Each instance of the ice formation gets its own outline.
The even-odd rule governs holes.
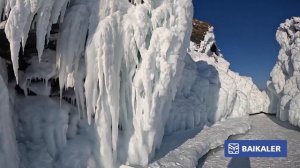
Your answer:
[[[36,168],[45,167],[53,168],[54,167],[61,168],[92,167],[93,163],[95,159],[92,154],[92,148],[95,143],[92,138],[94,137],[91,133],[93,129],[89,128],[88,124],[80,119],[79,115],[75,107],[63,101],[60,102],[59,99],[55,99],[44,96],[39,96],[19,97],[16,98],[16,112],[18,115],[17,137],[21,163],[20,167]]]
[[[178,130],[193,128],[201,123],[212,123],[232,117],[237,117],[255,113],[264,112],[268,110],[269,100],[267,94],[259,90],[250,77],[241,76],[237,73],[230,70],[229,67],[230,63],[225,60],[219,50],[212,49],[216,44],[213,32],[213,27],[210,27],[203,41],[198,45],[192,42],[190,45],[189,51],[185,58],[185,65],[182,77],[180,81],[175,99],[172,104],[169,118],[166,127],[166,133],[171,133]]]
[[[278,29],[276,35],[277,40],[280,45],[281,49],[280,48],[278,59],[271,73],[271,79],[267,82],[268,88],[268,94],[270,98],[271,102],[269,109],[269,113],[275,113],[281,120],[286,121],[288,120],[292,125],[300,126],[300,111],[299,113],[300,105],[300,17],[294,17],[293,18],[286,20],[284,24],[283,22]]]
[[[79,73],[79,66],[83,63],[79,64],[80,59],[83,57],[85,50],[85,40],[88,32],[89,22],[89,18],[88,5],[83,3],[81,4],[79,2],[75,2],[70,5],[67,12],[65,17],[65,21],[61,24],[60,31],[58,36],[56,52],[58,69],[60,70],[59,73],[60,88],[61,90],[65,87],[74,87],[75,80],[74,77],[75,73]]]
[[[199,159],[203,156],[210,150],[215,148],[223,144],[226,139],[230,136],[240,134],[247,132],[250,128],[250,123],[248,117],[239,117],[235,118],[232,118],[225,121],[218,122],[214,125],[210,127],[205,128],[193,138],[189,139],[175,149],[170,151],[163,157],[155,161],[148,166],[150,168],[161,168],[159,167],[168,168],[182,167],[187,168],[193,168],[197,167]]]
[[[8,40],[10,41],[11,56],[13,67],[17,82],[18,82],[18,74],[19,62],[18,64],[19,56],[19,51],[22,43],[23,50],[24,49],[28,36],[29,31],[32,25],[36,26],[38,57],[39,55],[40,60],[44,49],[45,42],[45,38],[47,34],[49,35],[52,24],[57,23],[59,18],[59,16],[64,17],[64,11],[66,10],[67,4],[69,0],[51,0],[47,1],[39,0],[0,0],[0,11],[2,11],[5,5],[4,13],[8,17],[5,28],[5,32]],[[32,24],[33,21],[37,24]]]
[[[88,33],[89,21],[90,13],[88,4],[83,1],[77,0],[79,1],[73,1],[68,9],[65,17],[65,21],[61,25],[60,30],[57,41],[56,56],[57,65],[59,70],[59,76],[60,94],[62,97],[62,90],[65,88],[74,88],[77,102],[78,109],[81,113],[81,114],[87,116],[83,113],[85,112],[84,95],[83,86],[85,74],[85,67],[84,58],[86,39]]]
[[[121,164],[145,166],[152,159],[164,136],[178,130],[193,128],[200,124],[210,124],[229,118],[265,111],[269,103],[266,93],[259,91],[250,78],[243,77],[229,69],[229,63],[225,60],[216,46],[212,26],[208,31],[199,45],[190,42],[193,10],[191,0],[159,0],[155,1],[145,0],[132,1],[124,0],[47,0],[0,0],[0,11],[4,11],[3,19],[8,19],[0,24],[5,26],[5,32],[10,45],[11,57],[13,69],[18,85],[26,95],[28,90],[39,96],[22,97],[16,96],[15,103],[17,118],[17,138],[21,155],[21,167],[87,167],[91,168],[108,167],[115,167]],[[37,37],[36,42],[37,55],[25,54],[28,35],[29,31],[34,31]],[[7,82],[5,62],[0,58],[0,73]],[[60,96],[77,105],[77,109],[56,97]],[[22,71],[18,66],[21,60],[28,63]],[[17,157],[10,157],[16,161],[9,164],[18,164]],[[57,25],[57,32],[53,31]],[[50,44],[55,44],[51,49]],[[25,52],[19,52],[20,48]]]
[[[47,97],[41,96],[29,96],[31,97],[20,98],[16,102],[16,111],[18,115],[17,139],[18,139],[21,156],[21,160],[22,164],[31,167],[48,167],[52,164],[54,156],[56,156],[56,153],[62,149],[66,145],[67,137],[68,123],[68,119],[70,111],[70,107],[64,104],[60,107],[59,101],[55,101]],[[34,159],[35,156],[39,159]]]
[[[43,89],[44,92],[38,92],[40,85],[35,86],[31,81],[44,80],[46,84],[50,78],[55,79],[57,74],[51,63],[55,60],[58,73],[61,97],[64,89],[71,88],[75,90],[77,104],[82,115],[82,119],[88,121],[90,125],[89,130],[95,128],[94,139],[97,142],[91,150],[95,159],[94,167],[114,167],[121,163],[137,165],[146,165],[153,156],[156,148],[158,148],[164,134],[164,127],[167,121],[172,100],[175,96],[178,82],[183,71],[184,59],[189,42],[191,31],[193,10],[191,0],[183,0],[135,1],[130,3],[126,0],[112,0],[96,1],[77,0],[69,1],[51,0],[47,1],[35,0],[6,0],[1,2],[1,8],[8,19],[5,26],[5,32],[10,45],[12,63],[17,82],[26,94],[28,88],[36,94],[49,96],[49,90]],[[44,161],[46,165],[51,166],[57,156],[57,151],[68,145],[65,138],[66,122],[65,112],[61,114],[44,112],[45,116],[37,115],[32,121],[19,113],[21,122],[26,124],[26,137],[39,146],[45,145],[46,157],[31,153],[28,157],[40,156],[38,160]],[[19,72],[19,51],[22,46],[24,51],[30,29],[36,31],[38,57],[31,55],[30,64],[24,72]],[[62,21],[57,38],[56,60],[51,49],[44,49],[48,41],[56,38],[54,34],[50,34],[52,25]],[[39,103],[51,110],[46,104],[53,104],[51,100],[24,98],[36,102],[36,107],[30,107],[27,113],[33,113],[32,109],[40,109]],[[36,130],[28,132],[31,127],[39,127],[41,124],[47,130]],[[39,163],[33,162],[24,164],[38,167]],[[42,66],[50,71],[40,70]],[[44,57],[51,56],[47,62]],[[55,124],[55,117],[59,123]]]
[[[28,62],[30,65],[26,68],[25,72],[19,71],[19,83],[20,87],[24,90],[25,94],[25,95],[29,95],[27,91],[28,89],[39,95],[49,96],[50,94],[51,86],[48,85],[49,80],[57,76],[57,70],[55,64],[55,60],[56,62],[55,56],[56,52],[52,50],[48,49],[45,49],[43,53],[40,60],[39,60],[37,56],[33,56]],[[31,82],[34,81],[36,82]]]
[[[4,29],[6,24],[6,21],[2,21],[4,22],[0,22],[0,29]]]
[[[10,98],[6,84],[2,78],[0,73],[0,127],[0,165],[1,167],[14,168],[18,168],[19,166],[19,157],[16,139],[14,130],[13,121],[13,109],[10,102]]]
[[[100,21],[93,36],[90,36],[87,42],[86,56],[87,74],[85,84],[85,90],[88,119],[90,122],[94,114],[99,136],[100,156],[105,155],[105,157],[101,157],[101,163],[108,167],[115,165],[116,160],[130,164],[137,165],[146,165],[153,156],[156,148],[158,148],[164,134],[164,126],[167,120],[172,100],[175,96],[177,83],[181,74],[183,67],[183,61],[190,37],[191,31],[192,5],[190,0],[179,1],[166,1],[154,2],[146,1],[143,5],[139,4],[135,6],[131,5],[122,10],[115,12],[121,5],[114,1],[109,5],[116,5],[115,8],[107,7],[107,12],[100,10]]]

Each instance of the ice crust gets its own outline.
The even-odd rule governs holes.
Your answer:
[[[15,134],[13,120],[13,108],[11,105],[10,98],[6,84],[6,83],[2,78],[1,73],[0,76],[0,127],[0,167],[14,168],[18,168],[19,166],[19,156],[17,144]]]
[[[267,89],[271,102],[269,109],[269,113],[275,113],[280,119],[284,121],[288,121],[292,124],[296,126],[300,126],[300,67],[300,17],[294,17],[290,19],[288,19],[283,23],[282,23],[278,29],[276,34],[276,38],[281,47],[279,52],[278,59],[270,75],[271,79],[267,82],[268,89]]]

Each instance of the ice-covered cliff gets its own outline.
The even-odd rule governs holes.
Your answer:
[[[1,20],[5,20],[5,32],[10,48],[10,52],[5,52],[8,56],[8,66],[12,67],[16,81],[10,77],[10,85],[17,83],[18,91],[31,97],[23,97],[17,94],[15,106],[24,107],[15,111],[20,118],[16,125],[23,128],[18,131],[18,140],[22,142],[19,148],[21,155],[21,166],[34,167],[40,167],[43,163],[48,166],[65,167],[114,167],[121,163],[136,165],[146,165],[153,156],[156,148],[158,148],[164,135],[164,129],[183,69],[186,52],[190,41],[193,11],[191,0],[160,0],[156,1],[144,0],[129,1],[125,0],[51,0],[47,1],[39,0],[0,0]],[[68,117],[71,113],[65,107],[58,113],[56,96],[65,97],[78,107],[80,120],[89,122],[78,127],[88,129],[91,134],[86,138],[80,137],[80,131],[75,131],[75,135],[68,140],[66,133],[73,120]],[[79,159],[78,164],[71,159],[73,155],[66,156],[61,153],[83,154],[71,144],[78,144],[78,139],[92,139],[85,151],[84,159]],[[36,52],[26,53],[31,31],[36,37]],[[39,95],[43,97],[32,98],[31,95]],[[32,163],[34,157],[38,158]]]
[[[277,40],[280,45],[281,49],[280,48],[278,59],[271,73],[271,79],[267,82],[268,88],[268,94],[270,98],[271,102],[269,109],[269,113],[275,113],[281,120],[286,121],[288,120],[291,124],[295,125],[300,126],[300,67],[300,17],[293,17],[293,18],[286,20],[284,24],[283,22],[278,29],[276,35]]]
[[[0,158],[11,158],[2,164],[15,164],[10,167],[28,167],[32,168],[47,167],[87,167],[92,168],[115,167],[121,164],[145,166],[152,159],[164,136],[180,129],[192,128],[201,124],[211,124],[220,120],[265,111],[268,104],[267,94],[259,91],[250,78],[243,77],[229,69],[229,64],[223,57],[216,45],[212,27],[197,21],[192,22],[193,9],[191,0],[84,0],[0,0],[1,21],[0,32],[1,37],[0,56],[0,73],[4,80],[1,84],[1,88],[9,87],[14,108],[0,113],[7,123],[4,128],[4,143],[10,142],[11,151],[0,151]],[[193,43],[189,43],[193,25],[201,31],[194,29]],[[11,139],[17,139],[20,156],[17,158],[16,145]],[[14,138],[14,130],[11,115],[16,115],[14,122],[17,137]],[[2,98],[3,107],[8,105],[8,98]],[[6,38],[2,36],[4,26]],[[1,90],[6,96],[8,92]]]
[[[194,31],[192,37],[193,42],[191,41],[188,53],[185,58],[185,65],[182,77],[180,81],[175,100],[173,101],[169,119],[166,128],[166,132],[170,133],[177,130],[192,128],[201,124],[213,123],[231,117],[235,117],[267,111],[269,100],[266,93],[259,90],[250,77],[241,76],[237,73],[230,70],[229,68],[230,64],[224,58],[217,47],[212,26],[208,26],[207,29],[199,27],[202,27],[207,24],[198,21],[194,21]],[[204,34],[200,31],[206,31],[204,36],[199,44],[197,44],[197,38],[193,38],[194,34]],[[197,33],[197,29],[199,29],[199,33]]]

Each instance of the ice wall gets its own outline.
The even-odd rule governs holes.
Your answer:
[[[279,54],[278,59],[271,73],[271,79],[267,82],[268,88],[268,94],[270,98],[271,102],[269,109],[269,113],[275,113],[281,120],[286,121],[288,120],[292,125],[300,126],[300,67],[300,17],[295,17],[286,20],[284,24],[283,22],[278,29],[276,34],[276,38],[281,48]]]
[[[192,5],[190,0],[177,0],[175,1],[163,0],[161,1],[146,1],[142,4],[124,6],[122,1],[111,1],[105,10],[100,8],[100,21],[96,27],[95,32],[88,40],[87,44],[86,55],[87,73],[85,85],[85,91],[87,106],[87,113],[90,122],[93,115],[99,136],[99,143],[101,163],[108,167],[113,167],[116,160],[130,164],[137,165],[146,165],[153,156],[156,148],[158,148],[164,134],[164,127],[168,117],[171,104],[176,92],[176,85],[183,69],[183,62],[189,42],[191,31]],[[101,1],[100,5],[105,2]]]
[[[210,27],[205,36],[203,41],[198,45],[192,42],[190,44],[189,51],[185,58],[185,65],[183,73],[177,92],[175,99],[172,104],[170,115],[166,127],[166,133],[170,134],[174,131],[192,128],[201,124],[214,123],[217,121],[224,120],[231,117],[237,117],[250,114],[262,112],[266,112],[269,104],[269,100],[267,94],[259,90],[250,77],[241,76],[237,73],[230,70],[229,67],[230,63],[225,60],[219,50],[212,48],[216,43],[213,31],[213,27]]]
[[[79,124],[79,116],[74,107],[63,101],[62,102],[46,96],[33,96],[25,97],[17,96],[15,108],[18,115],[18,121],[17,134],[18,144],[20,151],[20,157],[21,163],[20,167],[31,168],[50,167],[55,167],[56,164],[60,164],[56,167],[62,167],[60,162],[57,161],[61,159],[70,157],[79,150],[84,150],[85,141],[82,141],[82,148],[79,144],[76,150],[72,145],[72,141],[67,140],[74,139],[78,140],[81,139],[77,134],[83,134],[80,136],[86,136],[87,142],[90,137],[80,131],[83,128]],[[90,156],[88,154],[77,158],[72,161],[68,159],[65,160],[65,165],[75,162],[79,164],[83,160],[84,157]],[[63,151],[69,151],[71,148],[73,152],[72,152],[71,156],[62,156]],[[93,145],[90,142],[90,149]]]
[[[16,139],[15,134],[14,126],[12,116],[12,109],[10,101],[10,98],[7,87],[0,73],[0,126],[0,167],[11,168],[18,168],[19,166],[19,157]]]
[[[74,88],[77,99],[77,104],[82,112],[83,116],[95,130],[97,144],[93,149],[93,153],[96,159],[95,167],[114,167],[120,163],[124,163],[136,165],[146,165],[153,156],[156,148],[158,148],[164,134],[164,128],[167,121],[172,100],[175,96],[178,82],[183,71],[184,59],[190,38],[193,12],[191,0],[163,0],[153,1],[147,0],[131,3],[127,0],[71,0],[67,8],[68,0],[51,0],[47,1],[37,0],[5,0],[0,3],[4,13],[8,17],[5,28],[6,35],[10,43],[12,63],[17,82],[20,81],[18,69],[19,52],[20,48],[25,46],[28,32],[32,28],[37,32],[37,48],[39,61],[43,62],[44,47],[50,35],[50,29],[53,24],[63,20],[59,32],[56,51],[56,62],[59,75],[60,89]],[[57,141],[51,140],[47,148],[53,156],[58,147],[52,146]],[[27,82],[27,72],[25,72],[25,82]]]
[[[29,107],[23,104],[24,109],[19,109],[20,122],[25,124],[20,131],[20,135],[23,142],[34,142],[30,145],[24,145],[21,150],[25,159],[25,165],[32,167],[44,167],[48,166],[65,167],[115,167],[120,164],[135,165],[146,165],[159,147],[164,134],[178,130],[192,128],[202,123],[211,123],[231,117],[235,117],[267,110],[268,100],[265,93],[259,91],[250,78],[242,77],[238,74],[229,70],[229,64],[216,47],[212,26],[198,47],[190,42],[193,10],[191,0],[149,0],[129,2],[125,0],[52,0],[45,1],[39,0],[0,0],[0,8],[8,18],[5,25],[5,31],[10,44],[13,67],[17,81],[26,93],[27,88],[41,95],[49,96],[52,88],[47,86],[48,80],[59,78],[60,97],[63,97],[64,90],[70,89],[75,91],[77,108],[81,115],[77,118],[75,123],[86,122],[90,125],[79,126],[73,123],[70,110],[61,103],[60,111],[58,102],[46,97],[26,98],[19,103],[30,103]],[[37,36],[37,45],[38,57],[31,57],[30,64],[23,73],[18,71],[19,50],[25,46],[29,29],[35,29]],[[49,49],[43,50],[49,40],[57,37],[56,51]],[[49,33],[53,23],[59,23],[59,35],[54,35]],[[30,83],[35,78],[45,80],[46,88]],[[84,130],[74,131],[68,136],[68,130],[78,126]],[[187,55],[186,50],[190,44],[190,48]]]

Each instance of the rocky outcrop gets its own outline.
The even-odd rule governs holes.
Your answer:
[[[293,17],[293,18],[286,20],[284,24],[283,22],[278,29],[276,35],[277,40],[280,45],[281,49],[280,48],[278,59],[271,73],[271,77],[267,84],[268,87],[267,91],[270,98],[271,102],[269,109],[269,113],[275,113],[280,119],[284,121],[288,121],[294,125],[300,126],[300,67],[300,17]]]
[[[193,49],[196,49],[202,53],[204,53],[208,55],[208,56],[212,56],[214,54],[217,56],[221,56],[220,50],[218,48],[216,44],[214,32],[213,31],[214,27],[209,24],[205,22],[194,19],[193,22],[193,28],[191,37],[191,41],[195,44],[195,48]]]
[[[200,44],[204,39],[207,32],[208,32],[210,27],[211,27],[211,25],[205,22],[195,19],[193,19],[193,28],[192,32],[191,41],[197,44]]]

